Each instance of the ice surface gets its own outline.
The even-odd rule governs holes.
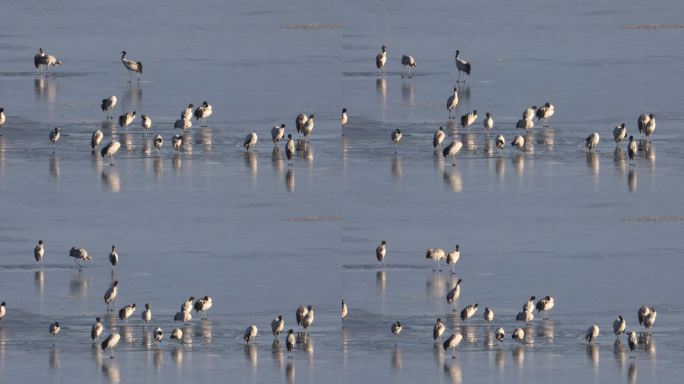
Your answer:
[[[7,302],[8,316],[0,322],[0,381],[5,382],[350,382],[637,382],[674,382],[684,368],[680,337],[684,315],[681,251],[684,247],[681,198],[683,154],[678,145],[683,136],[681,28],[643,29],[631,25],[681,23],[678,3],[608,2],[482,1],[466,4],[440,0],[432,2],[340,1],[121,1],[110,3],[63,0],[47,2],[8,2],[2,6],[3,23],[0,103],[9,119],[0,132],[0,300]],[[516,121],[526,107],[551,101],[557,109],[549,127],[527,131],[528,152],[498,154],[492,145],[498,132],[513,140]],[[295,330],[294,311],[301,304],[314,304],[317,316],[310,334],[288,360],[283,335],[279,345],[271,345],[270,320],[281,313]],[[273,154],[269,129],[284,122],[293,134],[295,116],[303,111],[317,115],[312,140],[289,167],[283,146]],[[650,341],[631,358],[625,338],[615,347],[611,323],[621,313],[636,330],[636,311],[643,303],[656,307],[659,314]],[[630,167],[625,142],[616,154],[611,129],[622,121],[636,137],[636,116],[652,111],[659,122],[651,144]],[[452,55],[455,48],[473,65],[472,74],[460,89],[457,116],[477,108],[480,118],[470,129],[447,122],[445,105],[457,75]],[[550,295],[557,301],[549,320],[536,319],[527,327],[529,345],[512,345],[513,318],[528,297]],[[206,129],[193,122],[183,154],[171,152],[172,125],[188,102],[198,105],[205,99],[215,107]],[[135,110],[152,116],[153,130],[144,137],[138,119],[127,130],[105,121],[99,102],[112,94],[120,100],[114,115]],[[433,345],[430,332],[437,316],[465,335],[455,360]],[[188,327],[172,323],[173,315],[188,295],[214,297],[206,322],[196,316]],[[462,245],[456,276],[432,271],[423,254],[428,247],[450,248]],[[113,326],[123,335],[113,360],[90,343],[89,331],[96,315],[103,317],[107,335]],[[465,144],[454,165],[431,152],[432,133],[440,126]],[[123,143],[113,165],[89,152],[90,134],[99,128]],[[126,325],[106,311],[102,296],[115,277],[121,283],[116,308],[136,302],[138,310]],[[459,307],[478,302],[481,311],[465,325],[444,299],[456,278],[464,279]],[[31,58],[39,46],[65,62],[47,79],[34,74]],[[141,84],[131,84],[119,58],[121,49],[145,64]],[[67,251],[73,246],[86,247],[94,259],[79,273]],[[411,54],[418,60],[413,78],[400,78],[400,55]],[[387,73],[380,78],[373,64],[381,44],[388,45]],[[373,250],[383,238],[388,242],[387,267],[379,270]],[[595,322],[602,328],[597,346],[585,346],[582,334]],[[260,327],[256,345],[243,346],[241,334],[250,323]],[[31,250],[40,238],[46,243],[45,266],[36,267]],[[582,140],[595,130],[602,136],[597,152],[586,154]],[[260,140],[254,153],[242,153],[242,139],[253,130]],[[119,249],[120,263],[113,278],[106,257],[112,243]],[[153,324],[145,333],[139,316],[146,302],[152,304]],[[62,128],[62,137],[53,156],[47,134],[54,125]],[[175,326],[185,329],[186,343],[178,347],[167,338]],[[503,347],[488,343],[498,325],[508,332]],[[389,328],[397,319],[405,326],[396,349]],[[481,319],[485,305],[495,310],[494,325],[486,330]],[[47,328],[53,320],[63,324],[54,349]],[[389,133],[397,127],[405,134],[395,156]],[[343,138],[340,134],[339,113],[346,106],[351,120]],[[159,324],[167,334],[164,342],[156,348],[150,331]],[[149,149],[157,132],[167,141],[160,155]],[[496,122],[490,135],[483,133],[482,120],[488,110]],[[339,312],[342,297],[349,306],[349,318],[341,330]]]

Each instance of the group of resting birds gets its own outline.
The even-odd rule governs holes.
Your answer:
[[[515,128],[526,129],[534,128],[534,118],[542,122],[544,126],[548,126],[548,121],[555,113],[555,107],[547,101],[540,107],[532,106],[525,109]],[[184,109],[179,119],[175,121],[174,127],[178,129],[188,129],[193,126],[190,118],[201,119],[206,126],[206,119],[213,114],[212,106],[205,101],[193,111],[193,103]],[[442,149],[442,145],[446,138],[446,133],[440,126],[433,136],[433,146],[435,150],[441,149],[443,157],[452,157],[452,164],[456,166],[456,156],[463,147],[463,143],[456,138]],[[296,130],[307,142],[314,128],[314,115],[301,113],[295,119]],[[651,137],[656,127],[655,114],[642,113],[637,120],[638,131],[647,139]],[[37,69],[63,64],[53,56],[46,54],[41,48],[34,58],[34,63]],[[126,59],[126,51],[122,51],[121,62],[130,73],[142,74],[142,62]],[[459,56],[460,52],[455,50],[455,61],[459,76],[458,82],[461,83],[461,72],[468,76],[471,71],[471,64]],[[454,86],[452,94],[447,98],[446,106],[451,120],[459,103],[458,87]],[[478,119],[477,109],[460,116],[461,128],[471,127]],[[115,95],[102,100],[101,108],[108,118],[118,102]],[[627,129],[624,123],[613,129],[613,137],[618,147],[627,137]],[[103,157],[108,156],[112,159],[121,146],[118,141],[112,140],[100,152]],[[275,146],[285,138],[285,124],[271,128],[271,137]],[[376,67],[383,73],[387,60],[387,48],[384,44],[376,57]],[[595,132],[585,138],[586,150],[593,151],[600,143],[600,134]],[[410,78],[412,69],[416,66],[415,58],[410,55],[402,55],[402,77],[407,67]],[[126,128],[136,119],[136,110],[119,116],[119,127]],[[243,146],[246,151],[251,151],[258,142],[257,132],[251,132],[244,139]],[[629,160],[633,161],[639,150],[635,137],[630,134],[628,149]],[[105,135],[99,129],[92,133],[91,144],[94,153]],[[516,135],[511,142],[511,146],[520,151],[525,151],[526,145],[523,135]],[[295,144],[291,134],[287,134],[286,154],[289,161],[295,153]],[[397,153],[398,146],[404,135],[400,129],[394,129],[390,134]],[[56,127],[49,132],[49,139],[53,146],[53,154],[57,142],[60,138],[60,128]],[[494,116],[487,111],[483,123],[486,133],[494,127]],[[152,119],[144,113],[141,117],[141,125],[146,133],[152,128]],[[183,147],[183,136],[176,134],[171,140],[174,149],[178,151]],[[502,152],[507,140],[500,134],[495,139],[495,146]],[[160,134],[154,136],[153,145],[159,152],[164,142]],[[349,120],[346,108],[343,108],[340,120],[343,131]],[[0,128],[5,122],[4,109],[0,107]]]
[[[207,319],[206,312],[213,307],[213,299],[206,295],[196,300],[192,295],[180,305],[180,309],[174,316],[174,321],[186,324],[192,320],[192,311],[201,314],[201,319]],[[312,305],[305,306],[303,305],[297,308],[295,315],[297,324],[307,333],[315,318],[315,312]],[[103,296],[108,312],[113,311],[112,307],[119,296],[120,285],[118,280],[114,280]],[[80,272],[83,261],[93,261],[92,257],[85,248],[72,247],[69,252],[69,256],[74,258]],[[113,357],[113,351],[120,339],[120,333],[113,332],[100,343],[103,350],[109,349]],[[136,303],[125,305],[118,310],[118,318],[125,323],[136,313]],[[46,252],[45,242],[40,239],[34,249],[34,257],[39,266],[44,263]],[[285,322],[281,314],[271,321],[271,329],[276,340],[285,328]],[[105,329],[100,317],[96,317],[95,322],[91,328],[91,338],[94,342],[99,339]],[[249,325],[243,335],[243,340],[247,343],[254,341],[258,333],[257,325]],[[108,258],[112,268],[112,276],[114,276],[114,270],[120,261],[116,246],[112,245]],[[294,332],[291,328],[287,333],[286,340],[287,350],[290,356],[297,342]],[[152,319],[151,305],[147,303],[141,315],[145,330]],[[49,327],[49,331],[53,338],[53,345],[62,328],[59,322],[52,322]],[[169,337],[179,343],[183,343],[183,330],[179,328],[174,328]],[[164,333],[161,327],[156,327],[152,332],[155,342],[160,343],[163,339]],[[6,302],[2,302],[0,306],[0,321],[7,316]],[[347,306],[342,300],[342,321],[347,317]]]
[[[555,299],[548,295],[537,300],[537,296],[531,296],[524,304],[521,311],[517,313],[515,320],[527,323],[534,320],[534,310],[543,315],[543,319],[548,319],[548,314],[555,306]],[[460,246],[456,245],[452,252],[446,252],[440,248],[430,248],[426,250],[425,258],[433,261],[433,271],[441,271],[440,262],[445,260],[450,267],[450,273],[455,275],[454,268],[460,257]],[[653,325],[657,315],[655,308],[643,305],[638,312],[639,323],[648,331]],[[459,278],[451,289],[447,292],[446,299],[448,304],[452,305],[453,311],[456,311],[456,303],[461,295],[461,287],[462,279]],[[466,305],[459,314],[462,321],[467,321],[475,315],[479,308],[479,303]],[[462,340],[462,336],[459,332],[455,332],[443,342],[444,350],[455,349]],[[385,266],[385,259],[387,255],[387,241],[382,240],[375,250],[376,256],[381,268]],[[433,337],[435,341],[439,341],[446,331],[446,325],[439,317],[433,328]],[[621,314],[613,323],[614,334],[618,337],[626,331],[626,322]],[[587,331],[585,337],[587,342],[592,343],[599,335],[599,325],[592,325]],[[404,326],[397,320],[390,327],[391,333],[395,335],[395,347]],[[525,343],[525,330],[519,327],[513,330],[512,338],[517,342]],[[636,332],[631,331],[629,335],[629,346],[631,351],[635,351],[639,343]],[[484,314],[484,322],[487,327],[494,319],[494,312],[490,307],[485,307]],[[506,334],[504,328],[498,327],[494,334],[497,341],[503,342]],[[343,313],[346,317],[347,309],[343,301]]]
[[[534,127],[534,117],[543,122],[543,126],[548,126],[548,121],[555,113],[555,107],[547,101],[540,107],[532,106],[524,110],[521,118],[516,123],[516,128],[529,130]],[[638,126],[639,132],[649,139],[655,130],[655,118],[653,114],[648,115],[644,113],[638,117]],[[455,157],[464,145],[457,139],[455,139],[442,150],[442,156],[447,157],[452,157],[455,166]],[[459,76],[458,82],[461,83],[461,72],[468,76],[471,71],[471,64],[459,56],[460,52],[455,50],[455,60]],[[458,92],[459,88],[454,85],[453,92],[447,99],[446,107],[449,113],[449,119],[454,118],[454,113],[459,103]],[[477,110],[461,115],[461,127],[466,128],[475,123],[478,117]],[[380,72],[383,72],[387,59],[387,47],[383,45],[380,52],[376,56],[376,66]],[[627,131],[624,123],[613,130],[614,141],[618,144],[627,138]],[[433,141],[433,146],[436,150],[440,148],[446,137],[444,130],[441,126],[434,134]],[[592,151],[599,143],[600,137],[598,133],[594,132],[585,139],[585,144],[588,150]],[[415,59],[409,55],[403,55],[401,60],[402,66],[402,77],[407,66],[411,77],[410,69],[416,66]],[[628,152],[630,160],[634,160],[638,151],[638,146],[633,136],[629,136]],[[510,144],[519,151],[525,151],[525,138],[521,135],[516,135]],[[400,129],[396,129],[391,132],[391,139],[395,146],[395,154],[403,135]],[[487,133],[494,127],[493,115],[487,111],[483,124]],[[494,142],[499,150],[503,150],[506,141],[503,135],[499,134]]]

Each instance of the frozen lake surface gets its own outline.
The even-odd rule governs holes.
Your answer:
[[[8,316],[0,322],[0,382],[208,382],[303,383],[378,382],[675,382],[684,370],[682,278],[684,239],[682,124],[684,76],[680,3],[664,1],[545,2],[480,1],[472,4],[374,1],[200,1],[177,4],[158,0],[105,3],[59,0],[8,2],[2,6],[0,100],[8,119],[0,134],[0,300],[7,302]],[[208,320],[193,319],[180,346],[166,339],[158,348],[151,339],[151,329],[158,325],[170,336],[177,307],[190,295],[214,297]],[[316,123],[310,145],[300,147],[293,165],[288,165],[283,147],[272,153],[270,127],[284,122],[293,134],[296,114],[315,113]],[[301,303],[316,307],[316,321],[290,360],[283,341],[272,346],[270,319],[283,313],[287,329],[296,328],[294,312]],[[659,122],[652,141],[630,166],[625,142],[616,153],[611,129],[623,121],[636,138],[636,118],[642,112],[653,112]],[[637,331],[636,310],[645,303],[659,312],[650,339],[631,355],[625,337],[615,346],[611,322],[621,313]],[[476,108],[481,118],[469,129],[447,121],[446,102],[457,76],[452,53],[456,48],[474,65],[471,77],[460,88],[457,117]],[[188,144],[180,155],[170,149],[174,121],[185,105],[205,100],[215,107],[207,128],[196,124],[185,134]],[[549,321],[536,319],[527,326],[528,344],[519,346],[510,339],[516,314],[530,295],[556,297]],[[126,325],[106,312],[102,297],[114,277],[106,257],[113,243],[121,255],[115,278],[121,283],[116,308],[136,302],[138,310]],[[119,97],[115,115],[134,110],[152,116],[152,133],[144,137],[138,120],[125,130],[104,119],[99,104],[109,94]],[[557,107],[549,127],[522,132],[513,128],[524,108],[548,101]],[[96,316],[123,335],[114,360],[91,344],[88,331]],[[437,316],[465,336],[455,359],[434,346],[430,332]],[[462,246],[456,276],[434,271],[424,256],[426,247],[450,248]],[[432,135],[439,126],[465,143],[455,166],[431,152]],[[90,153],[89,137],[97,127],[123,143],[114,165]],[[456,279],[463,278],[459,308],[479,302],[480,312],[464,325],[444,299]],[[31,59],[39,46],[65,62],[46,78],[35,75]],[[521,132],[529,144],[525,153],[495,152],[493,139],[502,132],[508,141]],[[145,65],[141,83],[130,83],[119,58],[121,49]],[[72,246],[86,247],[95,258],[79,273],[67,253]],[[401,78],[399,59],[406,52],[418,60],[412,78]],[[373,61],[382,43],[388,46],[387,74],[379,77]],[[387,267],[379,269],[373,251],[382,239],[388,241]],[[31,250],[40,238],[46,243],[45,266],[36,267]],[[241,140],[252,130],[261,138],[254,153],[243,153]],[[598,343],[587,347],[582,335],[594,322],[602,328]],[[260,333],[254,345],[245,346],[240,337],[249,324],[257,324]],[[603,139],[594,154],[585,152],[583,139],[596,130]],[[144,332],[140,313],[146,302],[152,304],[153,326]],[[63,128],[55,155],[46,136],[54,125]],[[342,138],[338,118],[343,106],[349,110],[350,124]],[[167,142],[159,155],[150,149],[152,137],[159,132]],[[397,319],[405,325],[396,348],[389,327]],[[496,125],[488,136],[481,125],[486,111],[492,112]],[[481,316],[486,305],[496,312],[493,326],[486,329]],[[398,127],[405,134],[396,155],[389,134]],[[47,326],[56,320],[63,326],[53,348]],[[342,330],[339,317],[340,298],[348,302],[350,314]],[[498,325],[508,332],[503,346],[491,341]]]

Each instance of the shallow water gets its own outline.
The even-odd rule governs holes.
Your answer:
[[[8,316],[0,322],[0,381],[149,382],[225,381],[226,376],[254,382],[367,382],[371,380],[467,382],[672,382],[683,369],[681,280],[684,214],[679,208],[683,154],[679,151],[682,77],[681,29],[633,29],[624,25],[680,23],[678,3],[605,2],[580,4],[489,1],[455,7],[452,2],[235,2],[203,1],[186,4],[123,1],[107,6],[64,0],[47,3],[19,2],[4,5],[0,102],[9,117],[0,137],[0,300],[7,301]],[[209,294],[215,302],[207,321],[193,320],[180,347],[167,339],[157,348],[143,328],[139,315],[146,302],[152,304],[154,322],[170,334],[178,306],[188,297]],[[103,322],[123,335],[114,360],[91,345],[88,332],[95,316],[105,316],[102,296],[115,277],[121,284],[116,308],[135,302],[139,308],[127,325],[110,315]],[[500,131],[511,141],[522,109],[549,100],[557,107],[550,127],[526,131],[527,152],[495,152],[492,141]],[[290,131],[300,111],[317,115],[312,141],[289,167],[283,149],[273,154],[269,139],[272,125],[286,123]],[[273,346],[268,324],[279,313],[295,330],[294,311],[303,302],[318,308],[312,331],[289,360],[283,343]],[[613,126],[623,121],[636,136],[636,117],[643,111],[655,113],[658,123],[654,138],[632,166],[611,140]],[[615,347],[610,324],[621,313],[635,330],[637,309],[646,302],[660,313],[650,339],[632,358],[624,339]],[[207,128],[191,127],[184,153],[174,154],[169,145],[175,119],[185,105],[207,99],[215,108]],[[473,63],[473,74],[461,88],[457,116],[478,108],[479,121],[467,130],[446,121],[445,101],[456,78],[453,48]],[[512,345],[515,314],[529,296],[551,294],[557,302],[549,320],[535,320],[529,325],[527,345]],[[143,136],[138,120],[125,130],[105,120],[98,103],[112,93],[120,99],[115,115],[131,110],[152,115],[153,133]],[[455,359],[432,345],[431,330],[437,316],[465,336]],[[455,276],[433,270],[424,256],[426,247],[451,248],[459,243],[463,252]],[[431,152],[432,133],[441,125],[465,144],[454,165]],[[89,137],[96,127],[124,143],[114,163],[90,155]],[[443,298],[457,277],[464,279],[459,307],[478,302],[481,311],[464,325]],[[47,79],[34,75],[31,59],[39,45],[66,63]],[[117,53],[123,49],[146,65],[141,83],[130,83]],[[70,246],[86,247],[95,258],[80,273],[67,255]],[[398,61],[403,52],[415,55],[418,65],[412,78],[401,78]],[[372,60],[383,42],[389,49],[388,73],[379,77]],[[379,270],[373,251],[382,238],[388,241],[387,267]],[[46,242],[45,265],[37,268],[30,253],[38,238]],[[261,137],[255,153],[243,154],[240,142],[252,130]],[[585,153],[582,139],[595,130],[603,137],[596,153]],[[255,346],[243,346],[240,335],[249,324],[261,330]],[[121,262],[113,277],[106,259],[111,243],[118,246]],[[596,322],[602,333],[596,346],[585,346],[583,333]],[[54,156],[46,135],[57,124],[63,130]],[[495,116],[495,129],[487,136],[480,125],[486,110]],[[502,325],[509,335],[502,346],[491,343],[491,332]],[[57,319],[64,327],[53,348],[47,326]],[[405,325],[396,348],[388,327],[398,319]],[[485,305],[495,310],[494,326],[486,330],[481,318]],[[351,124],[340,138],[339,111],[347,106]],[[397,127],[405,133],[396,155],[388,136]],[[160,155],[148,149],[156,132],[167,141]],[[349,303],[350,317],[340,328],[339,299]]]

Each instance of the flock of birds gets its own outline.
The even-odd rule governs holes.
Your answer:
[[[535,105],[525,108],[520,119],[516,123],[516,129],[529,130],[535,126],[534,119],[541,121],[543,126],[548,126],[550,118],[554,116],[556,107],[547,101],[540,108]],[[213,113],[213,106],[205,101],[193,111],[194,105],[190,104],[184,109],[174,124],[174,129],[187,130],[192,127],[192,118],[202,121],[202,126],[206,126],[207,120]],[[447,136],[442,126],[433,134],[433,147],[435,151],[441,150],[443,157],[452,157],[452,165],[456,165],[456,157],[464,145],[456,138],[442,148]],[[104,138],[104,133],[98,129],[91,135],[91,147],[94,154],[99,150],[101,157],[109,157],[113,166],[115,156],[122,144],[113,138],[100,150],[100,145]],[[628,138],[628,156],[633,165],[640,148],[634,136],[628,134],[626,124],[622,123],[613,129],[612,134],[617,147]],[[297,149],[291,133],[286,135],[285,123],[271,128],[271,140],[276,148],[282,140],[286,140],[285,151],[287,159],[291,161]],[[314,128],[314,114],[299,113],[295,120],[296,131],[307,144]],[[40,48],[34,59],[35,69],[41,72],[49,73],[50,67],[64,64],[59,59]],[[657,126],[654,114],[643,113],[637,117],[638,132],[649,142]],[[126,58],[127,52],[121,51],[121,62],[129,73],[129,81],[132,81],[132,74],[136,72],[139,82],[143,69],[143,62]],[[460,50],[455,50],[455,62],[458,72],[458,83],[461,84],[461,73],[466,77],[471,74],[471,64],[460,56]],[[455,118],[454,114],[459,104],[458,86],[454,86],[453,91],[447,98],[446,105],[449,120]],[[108,120],[117,105],[117,96],[111,96],[101,101],[101,108]],[[405,54],[401,57],[402,77],[407,73],[411,78],[411,69],[416,67],[416,61],[413,56]],[[477,122],[479,116],[477,110],[461,115],[460,122],[461,128],[468,128]],[[120,128],[127,128],[136,120],[137,111],[123,113],[117,118]],[[375,60],[378,71],[383,75],[387,61],[387,47],[383,45]],[[243,146],[245,151],[250,151],[257,145],[259,138],[256,132],[250,132],[244,137]],[[600,136],[598,132],[594,132],[585,138],[585,146],[588,151],[592,151],[600,144]],[[527,150],[524,135],[516,134],[510,143],[513,148],[522,152]],[[175,151],[182,151],[184,142],[184,135],[176,134],[171,137],[171,145]],[[142,114],[139,120],[145,134],[152,129],[153,123],[150,115]],[[483,126],[487,134],[495,127],[494,115],[486,111]],[[57,143],[61,137],[60,127],[55,127],[49,133],[49,139],[55,152]],[[400,129],[396,129],[391,132],[390,138],[394,145],[396,154],[403,135]],[[349,121],[348,109],[342,108],[340,123],[343,135]],[[503,151],[507,141],[503,134],[499,133],[494,141],[498,151]],[[161,134],[155,134],[152,144],[158,153],[165,143]],[[0,128],[6,123],[4,108],[0,108]]]
[[[200,319],[207,320],[207,313],[213,306],[213,299],[209,296],[203,296],[196,300],[192,295],[180,305],[180,309],[174,316],[174,321],[187,324],[193,319],[192,311],[200,315]],[[311,305],[307,306],[301,305],[296,312],[297,323],[306,333],[314,321],[314,310]],[[103,298],[107,312],[115,311],[113,307],[119,295],[119,280],[113,280],[111,286],[105,291]],[[83,267],[83,262],[92,261],[92,257],[85,248],[72,247],[69,252],[69,256],[73,258],[80,272]],[[110,357],[114,357],[114,350],[121,338],[120,333],[113,331],[99,343],[103,350],[110,350]],[[90,336],[93,342],[98,342],[106,329],[99,315],[90,329]],[[118,311],[118,318],[125,323],[136,313],[136,303],[123,305]],[[271,327],[274,339],[278,339],[285,328],[285,322],[282,315],[278,315],[271,323]],[[46,253],[45,243],[40,239],[33,252],[35,262],[42,266]],[[153,318],[151,305],[147,302],[141,314],[144,332],[147,332],[147,328]],[[112,268],[112,278],[114,279],[115,268],[119,263],[119,256],[116,246],[112,245],[108,258]],[[291,328],[287,333],[286,340],[286,347],[290,358],[297,342],[294,332]],[[246,343],[253,342],[258,334],[258,329],[256,325],[250,325],[244,332],[243,338]],[[170,334],[170,339],[179,343],[183,342],[183,329],[174,327]],[[49,331],[53,338],[53,347],[55,344],[55,340],[61,329],[60,323],[56,321],[49,324]],[[156,327],[152,332],[153,338],[157,344],[161,343],[165,334],[161,327]],[[7,316],[6,302],[1,302],[0,307],[0,321]],[[343,301],[343,320],[346,316],[346,305]]]
[[[528,323],[535,319],[534,311],[542,315],[544,319],[549,319],[549,313],[555,306],[555,299],[548,295],[537,300],[537,296],[532,296],[523,304],[522,311],[517,313],[515,320],[519,322]],[[637,315],[638,323],[645,329],[640,341],[636,331],[627,332],[630,351],[636,351],[640,342],[644,343],[648,340],[650,330],[654,325],[657,315],[656,308],[644,305],[638,309]],[[433,261],[433,271],[442,271],[440,264],[444,260],[450,267],[450,273],[455,275],[455,267],[460,259],[460,246],[456,245],[452,251],[446,252],[440,248],[427,248],[425,258]],[[446,302],[453,307],[453,312],[457,311],[456,304],[461,296],[461,285],[463,281],[460,277],[446,293]],[[445,351],[452,350],[452,357],[456,358],[455,351],[464,337],[460,332],[456,331],[443,341],[442,346]],[[617,343],[620,337],[627,329],[627,323],[623,316],[619,315],[612,324]],[[479,303],[466,305],[460,312],[460,319],[465,322],[475,316],[479,308]],[[447,329],[441,318],[437,318],[433,330],[433,338],[435,342],[440,342]],[[382,269],[385,265],[385,259],[387,255],[387,242],[383,239],[376,249],[376,257]],[[587,343],[593,343],[599,335],[600,329],[596,323],[588,328],[584,337]],[[525,329],[518,327],[513,330],[511,337],[515,342],[526,344]],[[398,342],[399,335],[403,328],[401,321],[396,321],[390,325],[390,331],[395,337],[395,347]],[[484,323],[487,328],[494,320],[494,311],[489,307],[485,307],[483,315]],[[493,334],[498,342],[503,343],[506,335],[504,327],[498,327]],[[347,316],[347,309],[343,300],[343,318]]]
[[[174,321],[187,324],[193,319],[192,311],[202,319],[207,319],[207,313],[213,306],[213,300],[209,295],[198,298],[191,296],[181,304],[180,309],[174,316]],[[526,323],[533,322],[535,309],[545,319],[549,319],[549,311],[555,308],[555,299],[548,295],[537,300],[537,296],[532,296],[523,304],[522,309],[515,317],[516,321]],[[637,350],[639,343],[645,343],[656,320],[657,312],[655,308],[644,305],[637,312],[638,323],[645,329],[640,341],[636,331],[627,332],[629,349],[633,352]],[[425,257],[433,262],[433,272],[442,272],[441,263],[445,262],[450,268],[450,273],[455,275],[455,268],[461,257],[460,246],[456,245],[452,251],[447,252],[440,248],[430,248],[426,250]],[[453,331],[450,336],[442,341],[448,326],[438,317],[433,328],[432,336],[435,343],[441,343],[445,351],[452,350],[452,357],[456,357],[456,351],[464,336],[457,330]],[[114,271],[119,262],[119,256],[116,246],[112,245],[108,258],[112,268],[112,283],[102,297],[108,313],[114,310],[113,306],[119,296],[119,281],[114,279]],[[306,336],[315,320],[315,311],[313,305],[300,305],[295,312],[296,322]],[[461,285],[463,281],[460,277],[446,294],[446,302],[457,312],[456,304],[461,296]],[[110,334],[100,342],[102,350],[110,350],[110,357],[114,358],[114,350],[121,338],[121,334],[113,330]],[[69,252],[81,272],[83,262],[93,260],[85,248],[72,247]],[[284,317],[280,313],[271,322],[271,330],[275,343],[286,327]],[[479,303],[467,304],[460,312],[460,321],[467,322],[476,315],[479,309]],[[123,305],[118,311],[118,318],[125,323],[136,313],[136,303]],[[94,343],[99,341],[105,330],[100,317],[96,317],[95,322],[91,328],[90,336]],[[612,324],[617,343],[621,335],[627,331],[627,324],[623,316],[619,315]],[[380,264],[380,268],[384,268],[388,251],[387,243],[384,239],[375,250],[376,258]],[[290,359],[297,343],[297,338],[293,329],[289,329],[286,334],[286,348]],[[258,325],[252,324],[245,329],[242,338],[246,344],[254,341],[258,334]],[[46,253],[45,244],[41,239],[34,248],[34,260],[41,266]],[[593,343],[599,337],[600,329],[597,324],[592,324],[585,333],[586,343]],[[146,303],[141,315],[145,333],[153,317],[150,303]],[[489,307],[485,307],[483,314],[484,325],[487,329],[495,320],[495,311]],[[516,326],[511,335],[513,340],[522,344],[526,344],[525,329]],[[403,325],[399,320],[390,324],[390,331],[394,335],[396,348]],[[53,347],[56,337],[61,331],[61,324],[56,321],[49,324],[49,331],[53,338]],[[151,333],[158,346],[163,341],[165,333],[158,325]],[[175,327],[170,334],[170,339],[179,343],[183,343],[183,330]],[[499,343],[503,343],[506,335],[504,327],[497,327],[493,334]],[[341,314],[342,328],[349,314],[348,304],[341,300]],[[0,305],[0,321],[9,314],[4,300]]]
[[[192,127],[192,118],[206,126],[207,120],[213,113],[213,107],[205,101],[195,109],[193,103],[184,108],[174,124],[175,129],[187,130]],[[192,320],[192,310],[204,318],[213,305],[212,297],[204,296],[196,300],[193,296],[184,301],[173,320],[186,324]],[[534,117],[545,126],[555,113],[555,107],[547,102],[540,107],[532,106],[525,109],[520,120],[516,124],[516,128],[529,129],[534,128]],[[555,307],[554,297],[545,296],[535,302],[536,297],[532,296],[524,304],[521,312],[516,315],[516,321],[529,322],[534,319],[534,309],[548,319],[548,312]],[[433,261],[435,271],[441,271],[440,262],[446,262],[452,274],[460,256],[460,249],[458,245],[450,253],[438,248],[431,248],[426,251],[426,258]],[[432,143],[435,151],[441,149],[444,157],[452,157],[454,166],[458,154],[463,145],[457,138],[442,148],[447,135],[441,126],[434,134]],[[99,129],[92,133],[91,146],[93,153],[99,152],[102,157],[109,156],[113,166],[114,157],[121,145],[117,140],[111,140],[100,149],[105,134]],[[286,124],[272,127],[271,138],[275,146],[286,139],[286,154],[289,161],[295,153],[295,145],[291,134],[286,135]],[[41,48],[34,57],[34,64],[37,71],[49,73],[51,67],[62,65],[62,61],[47,53]],[[296,130],[307,142],[314,130],[314,114],[300,113],[295,120]],[[307,333],[315,320],[315,312],[312,305],[302,306],[296,309],[296,324]],[[653,135],[656,126],[655,115],[643,113],[638,118],[638,131],[648,139]],[[638,322],[648,332],[654,324],[657,314],[655,308],[643,306],[638,310]],[[129,72],[129,81],[132,81],[132,73],[136,73],[139,81],[143,71],[143,62],[127,59],[127,51],[121,51],[121,62]],[[119,283],[115,280],[103,296],[108,311],[112,311],[118,295]],[[446,293],[447,303],[456,311],[456,305],[461,295],[462,278]],[[92,261],[87,249],[74,247],[69,252],[81,271],[83,262]],[[455,358],[455,351],[463,338],[460,332],[455,331],[441,343],[445,350],[452,350]],[[471,64],[460,56],[458,49],[455,53],[455,62],[461,83],[461,73],[466,77],[471,74]],[[445,103],[451,120],[459,103],[458,87],[454,87]],[[119,333],[113,331],[101,341],[101,348],[111,350],[111,356],[121,337]],[[101,108],[107,119],[114,118],[111,114],[117,105],[116,95],[101,100]],[[271,321],[271,330],[275,340],[285,330],[285,322],[281,314]],[[479,303],[466,305],[460,312],[461,321],[467,321],[478,313]],[[416,67],[416,59],[410,55],[403,55],[401,59],[403,77],[406,72],[411,77],[411,70]],[[118,123],[121,128],[126,128],[136,121],[137,111],[132,111],[118,116]],[[118,317],[126,322],[136,312],[136,303],[125,305],[118,310]],[[627,138],[627,128],[623,122],[613,130],[613,138],[618,146]],[[441,341],[448,327],[438,317],[433,329],[433,340]],[[477,109],[461,116],[460,125],[466,129],[478,121]],[[376,57],[376,68],[383,74],[387,61],[387,47],[383,45]],[[98,316],[91,329],[91,337],[93,341],[99,340],[105,330],[101,320]],[[626,321],[621,314],[613,323],[614,334],[619,338],[627,329]],[[245,138],[243,145],[245,151],[251,151],[258,143],[257,132],[250,132]],[[253,342],[258,334],[258,327],[252,323],[244,332],[243,339],[245,343]],[[587,150],[592,151],[600,142],[599,132],[595,132],[584,139]],[[387,243],[383,240],[376,250],[376,257],[382,269],[387,253]],[[286,347],[290,356],[297,342],[293,329],[288,329],[286,337]],[[593,343],[599,335],[600,329],[595,323],[587,331],[585,337],[587,343]],[[54,152],[61,137],[59,126],[49,131],[49,138]],[[45,246],[42,239],[34,249],[35,260],[41,264],[45,254]],[[139,121],[144,132],[151,131],[153,124],[150,115],[142,114]],[[520,151],[525,151],[525,138],[517,134],[511,141],[511,146]],[[629,135],[628,156],[632,161],[639,150],[633,136]],[[390,330],[395,337],[395,346],[404,327],[400,321],[391,323]],[[520,343],[525,343],[525,330],[519,327],[512,330],[512,339]],[[633,352],[637,349],[639,342],[636,331],[629,331],[628,336],[629,347]],[[482,124],[487,132],[495,127],[494,115],[488,111]],[[146,328],[153,318],[150,303],[146,305],[141,317]],[[181,151],[183,144],[183,136],[176,134],[170,139],[174,150]],[[396,152],[403,136],[401,130],[397,129],[390,133]],[[120,261],[116,247],[112,246],[109,258],[113,270]],[[484,312],[484,321],[487,326],[495,319],[493,308],[485,307]],[[183,338],[182,328],[174,328],[169,336],[181,344]],[[340,123],[343,134],[349,120],[346,107],[341,112]],[[152,331],[155,342],[161,343],[165,333],[159,326]],[[59,334],[61,329],[59,322],[49,324],[49,331],[53,338]],[[165,141],[158,133],[153,140],[155,150],[160,151]],[[502,152],[507,140],[500,133],[496,138],[496,147]],[[503,342],[506,334],[504,328],[500,327],[495,330],[496,341]],[[341,310],[342,327],[349,313],[347,305],[343,299]],[[0,321],[7,316],[6,302],[0,304]],[[0,128],[7,122],[4,108],[0,108]]]

